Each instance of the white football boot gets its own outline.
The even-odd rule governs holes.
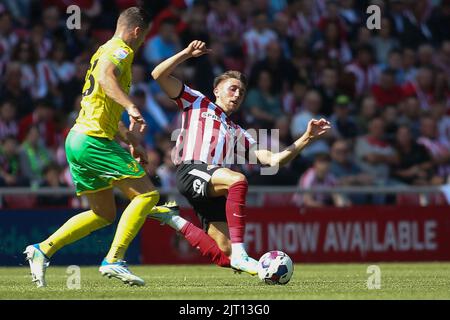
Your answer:
[[[26,255],[25,259],[29,262],[32,279],[33,282],[35,282],[38,288],[46,286],[45,275],[46,270],[49,265],[50,261],[39,248],[37,244],[33,245],[28,245],[23,253]]]
[[[116,278],[120,280],[124,283],[132,286],[136,285],[137,286],[145,286],[145,281],[132,273],[128,268],[125,261],[122,260],[112,263],[107,262],[106,259],[104,259],[99,269],[100,273],[104,276],[111,278]]]

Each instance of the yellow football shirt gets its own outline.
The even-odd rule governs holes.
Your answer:
[[[120,71],[118,81],[121,88],[128,94],[131,83],[131,67],[134,56],[133,50],[121,39],[117,37],[114,37],[98,48],[96,52],[91,58],[89,70],[87,72],[82,92],[81,110],[73,128],[75,131],[83,133],[90,136],[105,137],[112,140],[118,131],[118,124],[121,118],[124,108],[106,95],[97,80],[99,71],[97,65],[99,59],[107,59],[113,63]]]

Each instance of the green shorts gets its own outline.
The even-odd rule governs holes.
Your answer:
[[[70,170],[76,189],[77,195],[94,192],[111,188],[113,181],[129,178],[138,178],[142,177],[146,174],[144,170],[136,160],[132,157],[130,153],[123,148],[115,141],[104,138],[90,136],[71,130],[66,139],[65,146],[66,154]]]

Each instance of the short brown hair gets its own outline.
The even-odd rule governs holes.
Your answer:
[[[247,77],[242,73],[238,71],[233,70],[229,70],[218,76],[214,79],[213,87],[216,88],[219,83],[223,81],[231,78],[236,79],[241,81],[245,88],[246,86],[247,88]]]
[[[140,27],[141,28],[148,28],[151,21],[151,18],[148,12],[142,8],[138,7],[130,7],[122,12],[119,17],[117,23],[119,24],[123,24],[130,28]]]

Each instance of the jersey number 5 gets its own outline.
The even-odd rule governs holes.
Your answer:
[[[87,77],[89,81],[89,86],[82,94],[83,97],[90,95],[94,89],[95,84],[95,80],[93,74],[92,76],[92,72],[95,68],[98,61],[98,59],[96,59],[90,66],[90,67],[87,73]]]

